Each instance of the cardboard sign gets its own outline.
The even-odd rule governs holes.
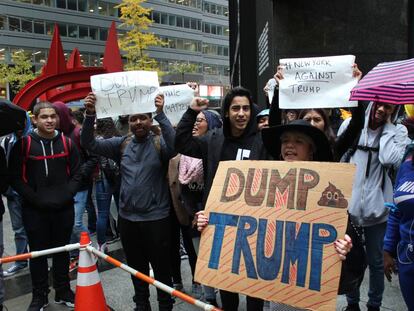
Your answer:
[[[128,71],[91,76],[91,87],[97,98],[96,107],[97,118],[114,117],[121,115],[127,115],[129,114],[155,112],[154,100],[158,92],[159,85],[157,72],[139,71]]]
[[[279,93],[279,107],[285,109],[327,108],[352,107],[357,106],[357,102],[349,102],[350,90],[357,84],[357,79],[352,77],[352,66],[355,61],[355,56],[351,55],[345,56],[320,57],[312,58],[280,59],[280,65],[283,66],[283,73],[284,79],[280,80]]]
[[[344,237],[347,223],[347,206],[351,199],[352,185],[355,166],[348,163],[287,162],[269,161],[226,161],[220,163],[207,203],[206,212],[209,218],[209,224],[202,234],[196,270],[195,281],[217,288],[261,298],[270,301],[275,301],[301,308],[316,310],[335,310],[341,267],[341,262],[335,250],[333,242],[337,239]]]
[[[165,86],[159,88],[160,93],[163,93],[165,101],[164,106],[164,112],[170,121],[173,125],[177,125],[180,120],[182,116],[188,108],[194,96],[194,90],[186,84],[177,85]],[[152,121],[155,123],[155,120]]]

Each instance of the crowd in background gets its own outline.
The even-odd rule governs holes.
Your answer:
[[[339,293],[347,295],[348,311],[360,310],[360,286],[367,266],[369,270],[368,310],[380,310],[384,288],[384,274],[389,281],[392,273],[398,270],[401,290],[409,311],[414,309],[414,253],[413,248],[414,200],[413,119],[397,106],[379,102],[363,103],[352,109],[321,109],[285,110],[279,109],[277,84],[283,77],[283,70],[279,68],[274,78],[276,86],[273,98],[268,99],[268,107],[261,111],[246,88],[235,87],[225,96],[220,113],[208,109],[208,100],[196,96],[175,129],[163,112],[164,98],[160,95],[155,98],[156,113],[122,116],[117,119],[96,119],[94,94],[85,98],[85,109],[72,111],[63,103],[38,103],[34,108],[32,117],[28,115],[25,129],[3,138],[4,162],[9,165],[9,187],[3,187],[14,233],[16,254],[77,242],[82,231],[95,235],[99,249],[107,253],[109,243],[120,239],[128,265],[147,275],[152,267],[156,279],[179,290],[184,290],[181,274],[181,255],[186,254],[193,278],[191,295],[217,306],[217,290],[193,281],[201,232],[209,223],[203,211],[219,162],[233,160],[259,160],[347,162],[356,164],[357,169],[349,211],[347,235],[335,242],[335,250],[343,261]],[[75,294],[70,290],[68,272],[76,268],[78,253],[53,255],[53,286],[56,291],[55,301],[73,308]],[[29,261],[34,296],[28,310],[38,311],[47,305],[49,292],[47,258],[37,258]],[[135,310],[150,311],[148,284],[133,277]],[[220,300],[224,310],[238,310],[239,294],[219,290]],[[168,294],[158,289],[158,310],[172,310],[174,301]],[[2,273],[6,278],[29,266],[27,261],[18,261]],[[247,310],[261,310],[266,302],[254,297],[247,297]],[[360,80],[362,74],[355,64],[354,76]],[[272,302],[271,307],[276,311],[281,305]],[[197,85],[190,83],[191,87],[197,92]],[[160,126],[152,125],[153,118]]]

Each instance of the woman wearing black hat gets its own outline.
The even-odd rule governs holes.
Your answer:
[[[305,120],[295,120],[288,124],[266,128],[262,129],[262,136],[264,145],[272,159],[276,160],[295,161],[314,161],[327,162],[332,161],[332,153],[329,142],[325,134],[317,128],[313,126]],[[339,239],[334,243],[335,249],[341,260],[345,260],[352,246],[352,242],[349,236],[346,234],[344,239]],[[208,225],[208,219],[201,211],[197,215],[197,227],[200,232]],[[290,309],[294,311],[299,309]]]

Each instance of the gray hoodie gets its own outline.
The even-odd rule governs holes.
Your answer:
[[[349,212],[354,223],[364,226],[370,226],[382,223],[387,221],[388,211],[384,203],[393,201],[393,186],[387,170],[391,168],[397,169],[402,159],[406,147],[407,131],[406,127],[400,124],[395,125],[390,123],[387,123],[376,130],[369,129],[369,120],[373,107],[372,101],[366,110],[364,127],[357,145],[366,147],[379,148],[379,151],[371,151],[371,159],[368,172],[367,170],[370,152],[362,150],[358,148],[350,159],[350,163],[354,163],[357,167],[353,187],[352,198],[349,208]],[[344,121],[338,132],[339,137],[347,128],[351,119],[349,118]],[[398,110],[397,108],[393,116],[393,121],[395,121]]]

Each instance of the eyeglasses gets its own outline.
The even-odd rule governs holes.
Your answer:
[[[195,122],[196,123],[202,123],[204,121],[208,121],[206,119],[202,118],[197,118]]]

